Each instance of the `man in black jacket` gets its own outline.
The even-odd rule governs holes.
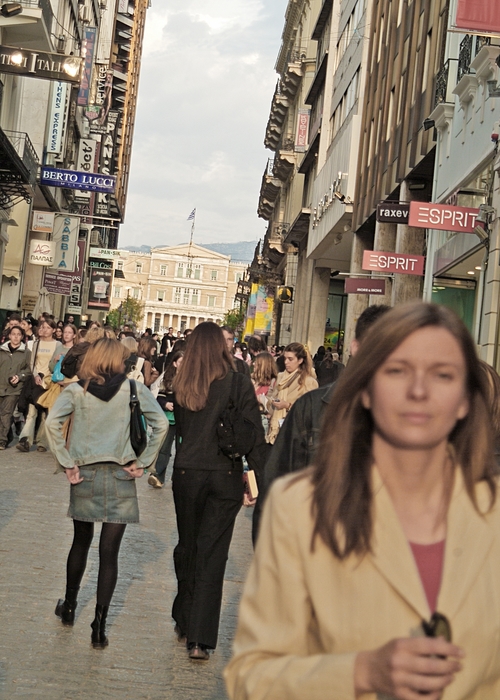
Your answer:
[[[334,392],[335,382],[306,393],[295,402],[289,412],[279,432],[264,469],[263,487],[260,491],[253,517],[253,537],[255,542],[256,535],[264,501],[267,492],[275,479],[288,473],[302,469],[311,464],[318,445],[323,413]],[[355,330],[355,338],[351,344],[351,356],[355,355],[363,338],[370,327],[391,308],[387,305],[372,305],[366,308],[358,319]]]
[[[246,362],[241,359],[234,356],[234,331],[228,326],[222,326],[221,329],[223,333],[226,344],[229,351],[232,356],[235,363],[237,373],[238,372],[250,376],[250,370],[249,366]]]

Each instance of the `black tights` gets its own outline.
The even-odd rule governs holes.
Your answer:
[[[99,545],[99,568],[97,590],[97,605],[109,606],[117,582],[118,570],[118,555],[126,524],[116,523],[103,523],[101,533]],[[94,531],[94,523],[74,520],[74,540],[68,556],[67,565],[67,586],[70,590],[79,588],[86,566],[89,548],[92,542]]]

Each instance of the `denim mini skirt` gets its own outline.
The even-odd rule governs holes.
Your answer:
[[[122,467],[115,463],[107,462],[80,466],[80,475],[83,481],[70,487],[70,503],[68,514],[72,519],[89,522],[130,523],[139,523],[139,511],[135,479],[131,477]]]

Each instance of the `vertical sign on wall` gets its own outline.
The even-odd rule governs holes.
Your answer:
[[[100,158],[99,172],[108,175],[113,175],[115,168],[115,150],[116,136],[118,128],[119,113],[115,110],[110,110],[106,124],[106,133],[102,136]],[[94,211],[95,215],[100,216],[109,216],[110,198],[109,193],[97,193]]]
[[[80,87],[77,99],[77,104],[80,106],[87,106],[89,99],[92,75],[92,70],[95,47],[96,39],[96,27],[86,27],[83,32],[82,51],[82,55],[84,59],[84,63]]]
[[[308,144],[308,139],[310,115],[310,109],[298,109],[297,125],[295,147],[295,152],[305,152]]]
[[[96,147],[96,141],[89,138],[81,138],[79,144],[79,148],[77,160],[77,164],[76,171],[94,173],[94,167]],[[77,201],[84,200],[89,200],[91,197],[91,191],[76,190],[75,193],[75,197]]]
[[[56,244],[53,269],[63,271],[72,271],[74,270],[79,227],[79,218],[56,214],[54,222],[54,229],[52,239]]]
[[[62,139],[64,131],[65,119],[65,112],[67,89],[67,82],[55,81],[53,83],[52,99],[49,110],[48,118],[47,153],[60,154],[62,151]]]

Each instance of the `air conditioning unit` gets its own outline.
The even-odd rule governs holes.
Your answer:
[[[91,11],[89,7],[85,5],[84,5],[80,7],[79,13],[80,21],[83,23],[90,23],[91,19]]]

